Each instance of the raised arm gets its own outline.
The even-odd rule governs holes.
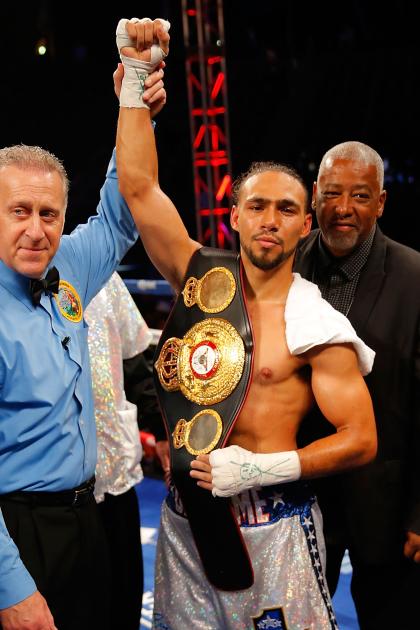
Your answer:
[[[117,138],[117,166],[120,190],[131,210],[145,248],[153,264],[175,289],[179,290],[190,259],[194,251],[201,245],[190,238],[178,212],[172,202],[160,189],[158,178],[158,164],[154,133],[148,108],[136,105],[127,107],[121,99]],[[167,54],[169,43],[169,36],[158,21],[142,23],[127,23],[126,28],[130,45],[121,47],[122,60],[127,74],[126,59],[131,59],[150,62],[152,43],[158,40],[161,49]],[[143,91],[144,75],[139,74],[137,92]]]

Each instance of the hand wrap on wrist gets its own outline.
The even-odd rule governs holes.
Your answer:
[[[124,66],[124,77],[122,83],[120,97],[120,107],[146,108],[150,109],[148,104],[144,103],[142,97],[145,90],[144,82],[147,80],[148,75],[152,73],[166,56],[166,54],[158,45],[153,44],[151,48],[151,58],[149,62],[138,60],[121,54],[121,49],[127,46],[134,46],[134,43],[129,36],[126,30],[126,26],[127,22],[138,23],[151,22],[150,18],[137,19],[139,18],[132,18],[129,20],[125,19],[121,19],[118,24],[116,34],[116,41],[121,60]],[[159,19],[166,33],[170,27],[170,23],[164,19]]]
[[[213,496],[229,497],[256,486],[264,486],[295,481],[301,477],[301,469],[299,457],[297,451],[289,451],[265,454],[253,453],[238,446],[235,445],[212,451],[209,457],[212,470]]]

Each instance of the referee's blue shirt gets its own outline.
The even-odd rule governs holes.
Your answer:
[[[108,280],[127,251],[135,242],[138,235],[129,210],[118,190],[115,162],[113,155],[101,193],[98,213],[68,236],[63,236],[58,250],[50,265],[58,268],[60,275],[60,292],[57,298],[43,293],[39,307],[32,306],[29,290],[29,280],[0,262],[0,495],[18,490],[39,491],[58,491],[74,488],[90,478],[94,474],[96,462],[96,437],[87,342],[87,327],[81,315],[89,302]],[[9,536],[0,510],[0,609],[6,608],[26,598],[36,590],[36,585],[20,559],[18,549]]]

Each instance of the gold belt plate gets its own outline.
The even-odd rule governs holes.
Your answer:
[[[210,313],[218,313],[227,308],[233,299],[236,291],[236,284],[235,279],[231,271],[224,267],[214,267],[207,272],[202,278],[198,279],[193,276],[187,279],[182,293],[185,306],[189,308],[196,304],[203,312]]]
[[[182,419],[178,420],[172,435],[174,448],[179,449],[184,446],[189,453],[196,455],[209,453],[215,447],[221,436],[223,428],[223,424],[220,415],[215,411],[211,409],[207,409],[199,412],[189,421]]]
[[[188,330],[183,339],[175,338],[168,339],[163,346],[155,365],[161,385],[167,391],[175,391],[180,390],[187,399],[201,405],[210,405],[220,402],[229,396],[237,385],[242,375],[245,361],[245,352],[243,340],[232,324],[226,320],[219,318],[209,318],[196,324]]]

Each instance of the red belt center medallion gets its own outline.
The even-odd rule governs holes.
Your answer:
[[[220,357],[217,347],[212,341],[204,340],[194,346],[190,352],[190,367],[195,377],[203,380],[209,378],[214,375],[218,368]]]

